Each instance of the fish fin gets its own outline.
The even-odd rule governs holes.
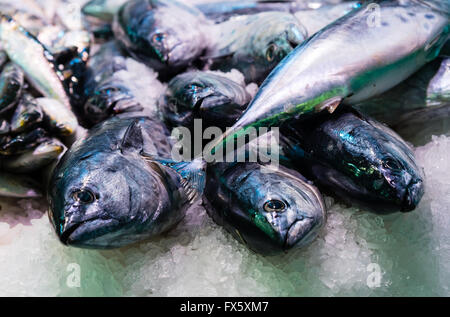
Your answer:
[[[142,131],[142,127],[140,124],[139,120],[135,120],[127,129],[122,140],[120,147],[121,153],[133,151],[141,152],[143,148],[144,140],[144,139]]]
[[[150,161],[156,161],[161,164],[170,168],[179,174],[182,180],[181,183],[183,189],[186,193],[190,202],[193,203],[200,197],[202,196],[205,184],[206,173],[205,172],[206,164],[202,159],[198,158],[193,160],[189,162],[181,161],[181,162],[163,158],[159,158],[155,156],[141,152],[141,154],[145,160]]]
[[[330,114],[334,112],[341,103],[343,99],[342,97],[336,96],[324,101],[320,104],[319,105],[319,111],[322,111],[326,109]]]

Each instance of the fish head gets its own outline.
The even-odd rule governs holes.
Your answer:
[[[237,54],[241,60],[253,61],[260,69],[261,74],[254,78],[254,81],[259,82],[263,80],[275,67],[282,60],[300,44],[304,42],[307,38],[307,33],[305,28],[290,14],[280,12],[266,13],[267,15],[260,21],[263,22],[253,30],[248,43],[251,46],[243,46]],[[242,51],[248,52],[251,56],[247,56]]]
[[[416,164],[411,150],[404,145],[396,142],[392,142],[387,145],[389,151],[384,153],[380,159],[378,169],[382,175],[383,185],[379,187],[380,181],[375,180],[373,186],[377,188],[381,195],[390,196],[393,201],[397,201],[401,211],[406,212],[414,210],[419,203],[424,193],[423,171]]]
[[[157,217],[166,206],[169,195],[158,173],[153,169],[146,169],[130,161],[122,155],[111,155],[93,150],[73,160],[73,151],[69,151],[57,166],[50,183],[50,190],[48,198],[50,205],[49,217],[61,242],[66,245],[85,248],[106,248],[119,247],[144,239],[149,233],[144,228],[145,224]]]
[[[360,185],[355,186],[347,184],[341,186],[356,193],[365,200],[370,200],[373,204],[380,205],[380,213],[384,209],[388,212],[399,209],[404,212],[414,210],[423,195],[424,191],[423,171],[416,163],[412,149],[394,132],[385,125],[370,119],[356,119],[352,114],[346,114],[341,117],[339,134],[340,144],[331,147],[342,150],[331,151],[334,164],[343,164],[347,174]]]
[[[92,123],[97,123],[114,114],[130,111],[137,111],[142,110],[142,107],[126,86],[113,78],[108,78],[103,83],[99,84],[89,96],[84,106],[85,117]]]
[[[234,220],[235,229],[240,239],[252,249],[261,253],[273,253],[307,245],[315,238],[325,222],[326,217],[324,204],[320,194],[316,188],[308,183],[300,174],[282,167],[274,169],[249,163],[247,165],[253,165],[250,169],[238,170],[229,178],[235,186],[229,186],[233,192],[227,217]]]
[[[197,58],[203,52],[206,47],[207,40],[204,34],[204,27],[203,23],[207,20],[202,19],[202,14],[191,8],[175,2],[171,3],[167,2],[155,3],[145,0],[128,1],[119,11],[119,16],[113,28],[117,38],[130,53],[140,60],[159,70],[166,67],[175,68],[184,67]]]
[[[166,97],[166,108],[165,115],[171,123],[177,126],[189,126],[194,118],[203,119],[220,127],[225,125],[234,123],[244,110],[251,97],[247,92],[243,83],[238,83],[226,77],[208,72],[189,72],[175,77],[169,84],[169,88]]]

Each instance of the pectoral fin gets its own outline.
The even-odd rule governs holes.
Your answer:
[[[202,194],[204,189],[205,183],[205,168],[206,166],[204,161],[200,159],[196,159],[190,162],[177,162],[169,159],[159,158],[152,155],[148,154],[142,152],[141,155],[145,160],[153,162],[157,162],[172,169],[179,174],[182,179],[181,184],[188,197],[189,201],[193,204]]]
[[[322,102],[318,107],[319,111],[322,111],[326,109],[330,114],[334,112],[341,103],[343,99],[342,97],[337,96],[332,98],[331,98]]]

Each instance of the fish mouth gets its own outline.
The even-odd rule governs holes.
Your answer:
[[[409,183],[405,191],[404,197],[403,198],[401,212],[409,212],[415,209],[419,203],[424,193],[424,184],[422,180],[416,180],[418,181],[413,181]]]
[[[316,223],[315,219],[311,218],[305,218],[301,220],[297,220],[292,223],[287,232],[285,242],[283,247],[285,250],[289,249],[293,247],[301,247],[306,245],[310,243],[314,239],[318,232],[320,226]]]
[[[75,222],[67,222],[64,226],[63,231],[59,233],[59,238],[62,243],[67,246],[90,247],[103,247],[103,245],[96,245],[89,240],[96,239],[108,233],[112,232],[112,230],[107,230],[113,228],[118,222],[111,219],[106,219],[94,218],[85,221]]]

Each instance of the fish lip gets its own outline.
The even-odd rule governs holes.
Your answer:
[[[415,180],[410,182],[407,186],[402,200],[402,207],[400,211],[403,212],[410,212],[414,210],[416,208],[420,201],[424,193],[424,189],[423,186],[424,182],[420,179],[419,180]]]
[[[287,231],[286,236],[283,247],[284,250],[287,250],[296,246],[302,246],[308,243],[310,239],[310,237],[316,233],[315,226],[316,228],[314,218],[306,217],[302,219],[298,219],[292,223]],[[298,224],[307,227],[307,232],[304,236],[298,237],[295,236],[295,232]],[[305,232],[305,230],[302,231]]]
[[[70,225],[68,228],[64,228],[63,232],[60,235],[60,241],[65,245],[69,245],[70,236],[76,231],[79,227],[88,222],[89,221],[82,221],[84,222],[79,222],[71,224]]]

